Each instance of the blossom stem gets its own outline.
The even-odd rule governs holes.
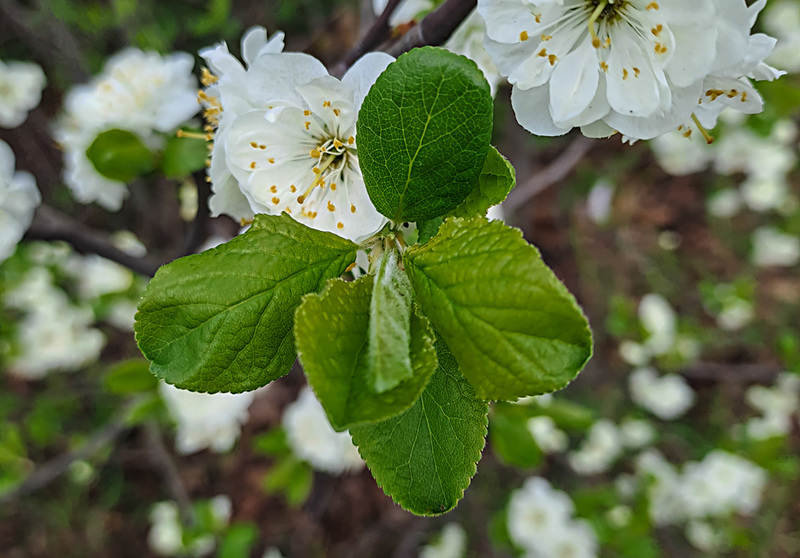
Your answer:
[[[715,141],[713,136],[710,135],[710,134],[700,122],[696,115],[693,113],[691,117],[701,134],[709,145]]]

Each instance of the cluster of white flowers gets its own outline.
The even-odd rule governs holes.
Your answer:
[[[733,284],[722,283],[715,285],[710,300],[705,302],[709,312],[716,315],[716,321],[720,328],[726,331],[739,331],[751,323],[755,317],[755,311],[753,303],[742,296]]]
[[[424,547],[420,551],[419,558],[463,558],[466,554],[468,540],[467,535],[463,527],[456,523],[448,523],[440,532],[437,539]]]
[[[773,387],[753,386],[747,390],[746,399],[749,405],[760,412],[762,416],[751,419],[743,425],[744,431],[749,438],[760,440],[768,439],[773,437],[786,436],[790,433],[793,419],[800,408],[800,376],[786,372],[781,374]]]
[[[790,190],[788,174],[797,165],[797,127],[791,120],[780,120],[774,124],[770,135],[764,138],[738,122],[731,122],[732,127],[726,131],[716,143],[708,145],[698,139],[686,139],[679,133],[668,134],[655,139],[651,145],[660,166],[671,174],[680,176],[703,171],[710,167],[717,173],[723,175],[744,174],[745,178],[738,189],[726,188],[715,193],[709,200],[708,209],[713,216],[720,218],[729,218],[740,212],[744,205],[756,212],[777,211],[784,213],[793,211],[797,206],[797,200]]]
[[[767,0],[761,0],[748,7],[744,0],[689,0],[665,2],[630,0],[623,2],[584,0],[478,0],[478,10],[487,23],[486,49],[492,56],[501,74],[513,85],[512,104],[519,123],[536,135],[558,136],[578,126],[586,136],[603,137],[619,132],[630,139],[650,139],[680,127],[690,135],[693,122],[704,135],[705,128],[713,127],[720,112],[727,106],[744,113],[760,113],[763,102],[749,79],[774,79],[782,74],[762,62],[775,46],[775,40],[763,34],[751,35],[750,30]]]
[[[359,109],[369,89],[393,58],[383,53],[371,53],[359,59],[341,80],[332,77],[317,59],[303,53],[283,53],[283,36],[278,34],[268,41],[264,28],[252,28],[242,38],[242,50],[247,69],[229,53],[225,43],[201,51],[211,71],[202,78],[207,89],[201,94],[212,131],[216,126],[210,172],[213,194],[209,204],[214,215],[225,213],[237,219],[246,219],[257,213],[274,214],[287,213],[303,224],[357,241],[368,237],[382,228],[387,220],[372,206],[358,164],[356,124]]]
[[[34,63],[14,61],[4,62],[0,59],[0,127],[7,128],[14,128],[22,124],[26,119],[29,112],[38,106],[41,100],[41,95],[46,83],[45,75],[41,67]]]
[[[314,469],[333,474],[361,471],[364,464],[348,432],[336,432],[330,424],[323,408],[309,387],[303,387],[297,400],[285,409],[282,421],[290,447],[295,455],[309,463]]]
[[[687,537],[693,544],[710,545],[716,537],[704,536],[710,527],[705,521],[717,518],[725,518],[734,514],[752,516],[760,507],[764,489],[768,478],[766,471],[747,460],[722,450],[713,450],[700,462],[690,462],[685,464],[681,473],[656,450],[647,450],[638,457],[636,464],[639,483],[646,488],[651,519],[656,526],[687,524]]]
[[[102,72],[88,84],[76,86],[67,95],[64,102],[64,113],[53,134],[64,152],[64,180],[80,203],[95,202],[110,211],[118,211],[129,191],[124,183],[107,178],[98,173],[86,155],[86,150],[99,134],[110,129],[121,129],[136,133],[148,146],[157,147],[164,140],[156,133],[170,133],[198,112],[196,79],[192,74],[194,63],[193,57],[185,53],[175,53],[165,56],[129,47],[108,59]]]
[[[543,453],[559,453],[564,451],[568,448],[569,442],[567,434],[558,428],[554,420],[547,416],[537,416],[529,419],[526,424],[527,428],[533,437],[536,443]]]
[[[182,454],[190,454],[207,448],[218,453],[228,452],[233,448],[241,432],[241,427],[248,419],[248,410],[257,392],[247,392],[238,394],[224,393],[210,394],[183,390],[161,381],[159,388],[159,392],[177,426],[175,441],[177,451]]]
[[[592,475],[607,471],[621,455],[623,450],[620,432],[614,423],[604,418],[595,422],[590,429],[586,438],[579,449],[570,453],[568,457],[568,461],[573,470],[582,475]]]
[[[541,558],[556,558],[566,556],[574,558],[590,558],[598,555],[598,544],[596,535],[589,523],[574,517],[574,505],[568,494],[553,488],[547,480],[539,477],[531,477],[526,480],[521,488],[513,491],[508,506],[508,531],[512,542],[529,555]]]
[[[33,267],[19,284],[5,293],[3,301],[6,306],[22,311],[24,315],[16,325],[16,334],[8,355],[8,370],[15,375],[29,379],[39,379],[51,372],[76,370],[97,360],[105,343],[105,337],[101,332],[91,327],[96,318],[90,307],[73,305],[63,290],[55,285],[53,275],[45,267]]]
[[[778,39],[777,45],[766,61],[782,70],[790,72],[800,72],[800,4],[795,0],[771,0],[762,18],[764,29]]]
[[[683,377],[676,374],[659,375],[657,371],[652,368],[646,367],[635,369],[629,377],[629,389],[632,400],[638,405],[652,413],[663,420],[673,420],[681,417],[696,403],[696,395]]]
[[[157,502],[151,510],[150,515],[151,526],[147,540],[150,550],[157,555],[166,557],[187,555],[196,557],[209,556],[216,546],[216,540],[213,533],[207,533],[186,544],[183,539],[183,526],[181,521],[179,509],[176,503],[171,501]],[[230,498],[225,495],[218,495],[208,500],[208,507],[212,521],[211,530],[216,532],[226,527],[230,520],[232,512],[232,504]]]
[[[800,263],[800,237],[794,234],[788,234],[773,226],[763,226],[754,231],[751,238],[752,245],[751,260],[754,265],[761,267],[792,267]]]
[[[35,178],[29,173],[22,171],[15,171],[15,159],[14,154],[9,145],[0,139],[0,263],[13,254],[17,245],[30,225],[34,211],[41,201],[41,197],[36,184]]]

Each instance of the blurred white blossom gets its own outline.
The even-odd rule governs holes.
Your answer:
[[[511,540],[530,555],[545,558],[558,558],[564,556],[579,558],[589,558],[597,556],[598,546],[596,534],[587,522],[573,517],[574,507],[572,500],[566,493],[553,488],[548,481],[540,477],[531,477],[526,480],[521,488],[512,492],[508,507],[508,529]]]
[[[32,62],[10,61],[6,62],[0,61],[0,127],[7,128],[15,128],[25,121],[29,112],[38,106],[41,100],[41,95],[46,83],[45,74],[40,66]]]
[[[795,235],[784,233],[771,225],[758,228],[754,231],[751,238],[752,244],[751,260],[754,265],[761,267],[791,267],[797,265],[800,260],[800,238]]]
[[[13,254],[17,245],[30,225],[35,209],[41,202],[41,197],[36,184],[35,178],[30,173],[15,170],[15,158],[13,152],[8,144],[0,139],[0,263]]]
[[[771,0],[763,16],[763,23],[765,30],[778,39],[776,47],[767,59],[769,63],[785,71],[794,72],[800,71],[800,4],[793,0]]]
[[[117,128],[135,133],[147,144],[156,145],[160,142],[156,132],[170,133],[198,112],[196,79],[192,74],[194,63],[192,56],[178,52],[163,56],[155,52],[146,52],[133,48],[128,48],[114,55],[107,60],[102,72],[89,83],[77,86],[67,93],[64,103],[64,112],[53,134],[64,152],[64,180],[80,203],[95,202],[110,211],[118,211],[129,191],[124,183],[106,178],[98,173],[86,155],[86,150],[101,132]]]
[[[227,393],[207,394],[180,389],[162,381],[159,385],[159,391],[177,428],[175,442],[177,451],[182,454],[190,454],[207,448],[218,453],[230,451],[234,446],[241,432],[241,427],[248,419],[248,409],[254,398],[255,391],[235,394]]]
[[[785,372],[779,376],[775,385],[771,387],[759,386],[753,386],[746,391],[746,399],[749,405],[762,413],[761,417],[750,419],[744,426],[745,433],[751,438],[759,440],[788,435],[791,431],[793,418],[800,408],[800,376]]]
[[[614,423],[605,419],[601,419],[595,422],[590,429],[586,438],[578,450],[568,454],[568,461],[573,470],[582,475],[591,475],[605,472],[612,466],[622,453],[623,448],[620,432]]]
[[[323,408],[309,387],[303,387],[297,400],[285,409],[282,421],[287,436],[287,440],[295,455],[309,463],[314,469],[333,474],[361,471],[364,465],[348,432],[336,432],[330,424]]]
[[[467,535],[463,527],[456,523],[447,523],[438,535],[438,539],[422,548],[418,558],[464,558],[467,548]]]
[[[496,96],[498,85],[502,79],[492,58],[482,45],[486,34],[485,20],[474,10],[454,32],[445,44],[444,47],[452,52],[465,56],[475,62],[490,85],[492,97]],[[405,0],[408,2],[413,0]]]
[[[569,445],[569,440],[565,432],[559,429],[553,419],[547,416],[537,416],[529,419],[526,424],[527,428],[530,432],[539,448],[545,453],[559,453],[565,451]]]
[[[641,449],[652,444],[656,437],[656,431],[652,424],[645,420],[627,418],[620,423],[619,428],[619,433],[622,444],[627,448],[632,449]]]
[[[675,374],[668,374],[661,376],[652,368],[640,368],[633,371],[629,377],[629,389],[632,400],[639,406],[664,420],[673,420],[681,417],[693,406],[696,400],[696,395],[684,378]]]

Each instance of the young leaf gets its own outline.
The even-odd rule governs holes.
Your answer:
[[[500,402],[494,405],[490,416],[489,429],[489,435],[490,447],[503,462],[509,465],[522,468],[532,468],[538,466],[543,458],[543,454],[527,427],[527,422],[530,418],[521,405]]]
[[[151,171],[155,168],[155,159],[153,154],[137,135],[129,131],[118,129],[111,129],[99,134],[85,152],[87,157],[99,174],[109,179],[126,182]]]
[[[413,301],[413,290],[407,275],[399,266],[399,255],[396,249],[389,249],[384,254],[380,262],[374,282],[370,307],[367,354],[367,368],[370,373],[368,380],[375,392],[382,393],[396,386],[413,375],[410,350],[410,329]]]
[[[328,279],[338,277],[355,259],[357,245],[333,234],[310,229],[285,215],[273,216],[259,215],[246,233],[212,250],[180,259],[161,268],[148,286],[139,307],[134,328],[138,345],[145,357],[151,361],[151,370],[155,375],[180,388],[205,392],[242,392],[256,389],[288,373],[296,357],[293,334],[294,312],[304,294],[318,291]]]
[[[437,236],[425,245],[414,245],[404,253],[404,262],[422,310],[451,349],[463,372],[482,399],[511,400],[530,395],[538,395],[562,388],[577,375],[592,354],[591,333],[586,320],[573,297],[543,262],[537,250],[523,239],[520,231],[481,217],[467,219],[449,219],[442,225]]]
[[[194,172],[204,168],[208,157],[208,143],[201,139],[182,137],[170,137],[167,141],[163,154],[161,162],[161,168],[167,178],[181,178],[189,175]]]
[[[380,213],[397,222],[428,220],[445,214],[460,204],[475,185],[488,149],[492,130],[493,108],[489,85],[474,62],[439,48],[426,47],[413,50],[401,56],[383,72],[367,95],[359,113],[358,126],[359,161],[369,196]]]
[[[455,217],[470,217],[475,215],[486,216],[488,209],[504,201],[516,183],[515,169],[494,147],[490,147],[482,168],[478,182],[470,193],[462,203],[449,214]]]
[[[485,442],[488,406],[476,397],[475,392],[459,371],[458,366],[442,339],[436,339],[436,349],[439,365],[428,386],[414,405],[403,414],[382,422],[354,427],[350,430],[353,440],[378,483],[389,496],[406,510],[419,515],[433,515],[445,513],[456,506],[475,473]]]
[[[426,318],[415,312],[410,317],[410,350],[413,376],[387,391],[378,394],[370,388],[369,379],[372,375],[368,369],[367,356],[370,303],[373,290],[373,276],[366,276],[354,282],[331,281],[322,294],[306,296],[295,317],[295,333],[300,359],[312,388],[325,409],[332,426],[339,432],[357,424],[380,421],[402,412],[415,403],[436,368],[436,353],[433,346],[433,332]]]

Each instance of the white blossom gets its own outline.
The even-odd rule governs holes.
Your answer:
[[[754,265],[761,267],[792,267],[800,263],[800,238],[795,235],[785,233],[771,226],[758,227],[751,236],[752,244],[751,260]]]
[[[487,22],[486,49],[493,57],[501,74],[513,85],[512,104],[519,123],[534,134],[549,136],[561,135],[578,126],[586,136],[609,136],[616,130],[631,139],[650,139],[679,127],[691,134],[687,126],[695,114],[696,125],[712,126],[726,105],[747,113],[761,112],[763,102],[747,78],[772,79],[781,74],[762,63],[776,42],[763,34],[750,35],[750,30],[766,0],[747,6],[744,0],[675,0],[655,3],[648,0],[630,0],[623,2],[584,0],[478,0],[478,10]]]
[[[9,145],[0,139],[0,263],[13,254],[17,245],[30,225],[35,209],[42,200],[36,184],[35,178],[29,173],[22,171],[15,171],[15,159],[14,154]]]
[[[23,317],[17,324],[11,352],[8,358],[8,371],[20,377],[30,379],[41,379],[51,372],[75,370],[97,360],[105,343],[105,336],[90,325],[96,320],[91,309],[84,306],[75,306],[68,299],[65,292],[55,285],[52,274],[44,267],[34,267],[27,274],[21,283],[4,294],[4,305],[23,311]]]
[[[739,213],[743,204],[742,198],[738,190],[731,188],[726,188],[717,192],[710,197],[708,201],[708,212],[715,217],[722,219],[728,219]]]
[[[606,514],[606,519],[611,526],[620,529],[625,527],[630,524],[630,522],[633,516],[633,511],[628,505],[618,505],[610,509]]]
[[[752,303],[736,296],[726,298],[723,302],[723,308],[717,316],[716,320],[721,329],[728,331],[738,331],[742,329],[752,322],[755,317],[755,312]]]
[[[206,81],[211,86],[204,96],[214,123],[220,115],[211,158],[211,178],[216,194],[210,206],[215,213],[226,213],[238,219],[247,218],[255,213],[278,214],[285,212],[309,227],[334,233],[352,240],[362,240],[380,230],[387,221],[370,202],[358,163],[356,121],[360,106],[373,83],[394,58],[382,53],[371,53],[358,60],[341,81],[331,76],[319,61],[306,54],[277,52],[267,43],[249,63],[248,71],[225,70],[220,76],[210,76]],[[203,51],[212,71],[218,70],[219,62]],[[238,181],[238,192],[229,176]]]
[[[656,432],[651,423],[645,420],[627,418],[620,423],[619,428],[619,433],[622,444],[627,448],[632,449],[641,449],[652,444],[656,437]]]
[[[778,40],[776,47],[767,59],[769,63],[783,70],[794,72],[800,71],[800,4],[793,0],[770,0],[763,16],[763,24],[766,31],[775,36]]]
[[[645,346],[654,355],[663,355],[669,352],[675,345],[677,334],[677,316],[673,308],[665,298],[655,293],[648,293],[641,299],[638,309],[638,315],[641,323],[648,335],[645,341]]]
[[[676,130],[656,137],[650,142],[650,146],[660,167],[666,172],[675,176],[682,176],[696,173],[707,169],[713,160],[713,145],[709,146],[700,134],[691,134],[688,138],[681,132]]]
[[[571,452],[568,456],[568,461],[573,470],[582,475],[592,475],[607,471],[621,455],[623,447],[620,432],[612,422],[605,419],[601,419],[595,422],[590,429],[587,437],[577,451]]]
[[[444,47],[452,52],[465,56],[475,62],[490,85],[492,97],[496,95],[499,83],[502,79],[491,57],[483,46],[483,42],[486,34],[485,22],[478,12],[474,10],[454,32],[445,44]]]
[[[800,376],[788,373],[782,373],[773,387],[755,386],[748,389],[746,393],[746,399],[749,405],[762,413],[762,416],[751,419],[744,425],[744,429],[748,436],[754,439],[761,440],[779,436],[787,436],[791,431],[793,417],[800,408]]]
[[[182,535],[183,531],[181,524],[177,505],[173,502],[166,501],[156,503],[151,510],[150,515],[151,526],[147,540],[150,550],[159,556],[175,556],[183,549]]]
[[[523,486],[512,493],[508,508],[508,530],[512,541],[526,552],[526,556],[545,558],[556,558],[567,556],[578,558],[592,558],[598,555],[598,544],[596,534],[587,522],[573,517],[574,506],[569,496],[564,492],[553,489],[548,481],[539,477],[530,477],[524,482]]]
[[[590,219],[596,224],[602,225],[608,222],[611,216],[612,208],[612,203],[615,190],[614,184],[606,179],[601,179],[594,184],[587,198],[587,213]]]
[[[638,368],[629,377],[629,388],[631,397],[636,404],[664,420],[673,420],[681,417],[693,406],[696,400],[696,394],[686,382],[684,378],[675,374],[668,374],[661,376],[652,368]]]
[[[95,202],[111,212],[119,210],[128,191],[124,183],[106,178],[98,173],[85,153],[98,134],[110,129],[118,128],[135,133],[146,143],[153,147],[159,145],[159,139],[155,132],[169,133],[200,110],[196,100],[197,83],[192,71],[194,60],[190,55],[178,52],[163,56],[129,47],[108,59],[102,72],[89,83],[75,87],[67,94],[64,103],[64,114],[57,125],[54,135],[64,152],[65,171],[64,180],[80,203]]]
[[[200,393],[181,389],[161,381],[159,385],[159,392],[172,418],[177,426],[175,442],[177,451],[182,454],[190,454],[207,448],[219,454],[232,450],[241,432],[241,427],[248,419],[248,409],[254,398],[256,392],[247,392],[235,394],[227,393]]]
[[[438,536],[438,540],[431,543],[422,548],[418,558],[463,558],[466,553],[468,540],[467,535],[463,527],[456,523],[448,523],[441,531]]]
[[[526,424],[528,430],[533,437],[538,447],[545,453],[559,453],[565,451],[569,445],[569,440],[565,432],[559,429],[553,419],[547,416],[537,416],[529,419]]]
[[[0,127],[7,128],[14,128],[22,124],[26,119],[29,112],[38,106],[41,100],[41,95],[46,83],[45,75],[40,66],[34,63],[14,61],[4,62],[0,59]]]
[[[82,256],[74,254],[65,262],[64,271],[76,280],[78,293],[82,299],[93,299],[107,294],[123,292],[127,290],[133,285],[134,277],[131,271],[123,266],[114,262],[96,255]]]
[[[309,387],[303,387],[297,400],[285,409],[282,421],[291,450],[300,458],[308,462],[314,469],[333,474],[361,471],[364,465],[348,432],[336,432],[330,424],[323,408]]]
[[[649,449],[638,456],[635,463],[638,475],[647,487],[648,503],[648,513],[655,526],[660,526],[673,524],[682,520],[684,516],[683,503],[681,497],[681,481],[679,473],[674,466],[670,463],[656,450]]]
[[[722,533],[714,528],[710,523],[704,521],[692,520],[687,523],[685,531],[686,538],[693,547],[706,553],[713,553],[719,550],[724,543],[724,539]]]

